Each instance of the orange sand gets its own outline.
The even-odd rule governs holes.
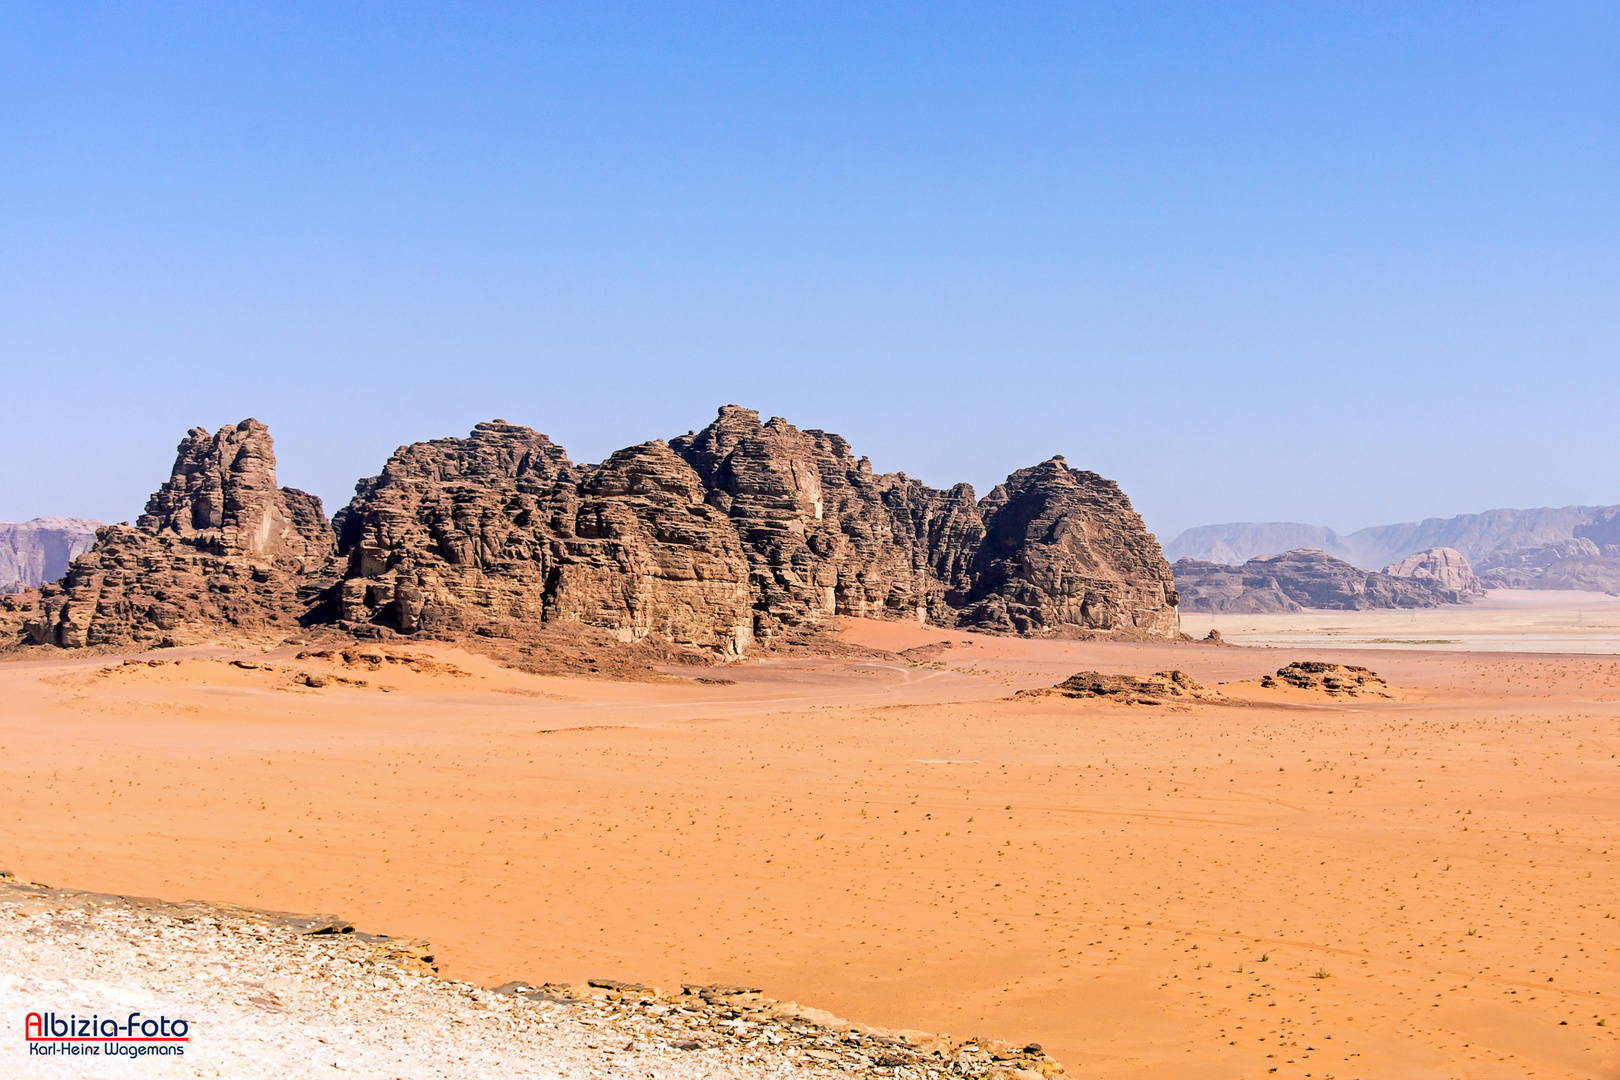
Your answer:
[[[967,642],[921,662],[771,661],[695,672],[735,683],[627,683],[525,676],[448,649],[434,654],[468,673],[346,672],[371,686],[288,689],[286,677],[194,657],[180,666],[115,668],[108,658],[0,665],[0,861],[19,876],[67,887],[340,913],[364,928],[432,939],[447,974],[483,982],[589,978],[746,983],[868,1023],[1037,1041],[1079,1077],[1589,1077],[1616,1074],[1620,836],[1620,663],[1613,657],[1412,652],[1365,653],[1018,641],[852,621],[850,639],[897,650],[936,641]],[[1386,675],[1401,700],[1344,702],[1227,686],[1269,704],[1160,708],[1007,696],[1085,668],[1142,673],[1175,665],[1205,682],[1249,680],[1300,657],[1362,661]],[[330,672],[284,653],[252,659]]]

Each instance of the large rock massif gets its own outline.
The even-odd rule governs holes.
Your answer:
[[[135,525],[102,526],[92,549],[76,559],[62,582],[44,586],[28,614],[23,631],[28,643],[76,647],[91,645],[152,645],[185,638],[188,627],[209,626],[250,630],[269,627],[296,629],[315,591],[318,575],[329,567],[334,541],[316,498],[298,490],[277,488],[271,439],[263,423],[249,419],[213,434],[194,428],[180,445],[171,478],[153,494]]]
[[[87,519],[63,517],[42,517],[19,523],[0,522],[0,593],[9,593],[37,587],[62,577],[73,559],[93,546],[99,522]]]
[[[64,646],[196,640],[227,627],[249,632],[331,623],[349,632],[520,637],[542,626],[589,626],[630,642],[654,637],[730,659],[754,644],[815,629],[839,615],[920,620],[944,626],[1033,634],[1175,635],[1179,630],[1174,578],[1156,543],[1115,483],[1055,459],[1015,473],[980,501],[966,483],[941,491],[900,474],[878,474],[839,437],[728,405],[704,431],[623,449],[598,465],[575,464],[546,435],[499,420],[478,425],[470,435],[402,446],[328,524],[312,495],[277,487],[270,438],[252,419],[212,436],[197,429],[181,445],[174,470],[135,525],[107,526],[59,585],[47,586],[27,613],[26,640]]]
[[[1268,558],[1254,558],[1237,567],[1187,558],[1178,559],[1173,569],[1183,609],[1190,611],[1247,613],[1288,612],[1306,608],[1348,610],[1431,607],[1462,600],[1455,590],[1431,578],[1365,571],[1316,549],[1299,549]]]

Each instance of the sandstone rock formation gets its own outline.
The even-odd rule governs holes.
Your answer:
[[[1427,578],[1405,578],[1362,570],[1316,549],[1302,549],[1267,558],[1255,558],[1237,567],[1183,558],[1175,564],[1174,573],[1183,608],[1187,611],[1249,613],[1296,611],[1305,608],[1351,610],[1430,607],[1454,601],[1452,592]]]
[[[986,534],[971,564],[972,584],[957,623],[981,628],[1012,630],[1021,633],[1049,633],[1068,627],[1134,631],[1154,635],[1174,635],[1180,630],[1174,577],[1156,542],[1117,485],[1095,473],[1071,469],[1060,456],[1032,468],[1016,471],[979,503]]]
[[[1389,697],[1387,681],[1366,667],[1322,662],[1303,661],[1292,663],[1261,679],[1260,685],[1267,689],[1285,685],[1299,689],[1316,690],[1335,696],[1353,697],[1360,696],[1374,696]]]
[[[71,561],[93,544],[99,523],[88,519],[61,517],[39,517],[23,523],[0,522],[0,594],[38,587],[63,575]]]
[[[753,623],[746,562],[725,512],[708,505],[698,476],[661,441],[620,450],[598,467],[576,466],[544,434],[497,420],[478,425],[467,439],[442,439],[400,448],[377,477],[362,481],[340,520],[346,566],[337,614],[349,624],[378,622],[402,632],[454,629],[507,635],[515,623],[576,622],[612,630],[628,642],[655,632],[672,641],[737,656],[750,644]]]
[[[541,626],[609,631],[621,642],[670,643],[733,659],[757,640],[816,629],[835,615],[914,619],[941,625],[1035,634],[1174,635],[1179,629],[1173,576],[1156,543],[1115,483],[1056,459],[1016,472],[981,501],[965,483],[940,491],[900,474],[878,474],[839,437],[728,405],[701,433],[621,449],[600,465],[577,465],[544,434],[499,420],[478,425],[470,435],[401,446],[328,525],[314,496],[276,486],[272,445],[264,426],[250,420],[212,436],[196,429],[181,443],[172,477],[152,497],[137,524],[103,528],[93,549],[76,561],[64,582],[6,610],[28,619],[28,640],[67,646],[187,640],[211,625],[247,629],[333,623],[352,633],[529,638]]]
[[[1206,688],[1180,670],[1160,671],[1150,676],[1114,675],[1088,671],[1079,672],[1053,687],[1019,691],[1016,697],[1057,696],[1072,698],[1102,698],[1129,704],[1162,704],[1166,698],[1190,698],[1203,696]]]
[[[1455,549],[1440,547],[1423,550],[1387,567],[1382,572],[1396,578],[1419,579],[1431,582],[1446,595],[1448,602],[1461,603],[1483,594],[1483,589],[1465,557]]]
[[[263,423],[250,419],[211,435],[195,428],[179,446],[171,476],[149,500],[136,525],[102,526],[92,549],[75,560],[62,582],[45,586],[24,632],[29,643],[65,646],[153,644],[211,637],[222,627],[249,632],[272,628],[296,629],[334,546],[315,497],[276,486],[272,441]]]
[[[980,501],[966,483],[942,492],[900,474],[875,474],[867,458],[856,459],[843,438],[815,430],[801,431],[777,417],[761,425],[757,412],[727,405],[708,429],[671,441],[671,449],[691,463],[709,490],[709,501],[731,515],[747,552],[756,596],[756,632],[766,638],[782,627],[813,625],[831,615],[912,618],[942,626],[1034,633],[1096,630],[1148,635],[1175,634],[1179,628],[1173,577],[1155,541],[1116,484],[1094,474],[1069,468],[1061,457],[1015,473]]]

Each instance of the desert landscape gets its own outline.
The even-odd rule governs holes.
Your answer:
[[[190,649],[6,663],[2,802],[14,875],[76,888],[342,914],[366,929],[429,940],[444,974],[490,987],[511,980],[746,984],[870,1024],[1040,1044],[1074,1076],[1591,1077],[1614,1070],[1614,805],[1620,660],[1586,655],[1299,649],[1024,639],[848,618],[838,636],[858,656],[766,658],[627,681],[529,675],[451,647],[365,646],[343,651]],[[1143,705],[1026,694],[1081,670],[1146,674],[1174,667],[1208,689],[1202,696]],[[1349,697],[1258,681],[1301,658],[1374,666],[1390,689]]]
[[[0,375],[0,948],[0,1077],[460,1080],[1620,1080],[1620,304],[1618,5],[1453,5],[398,3],[377,5],[8,5],[0,16]]]

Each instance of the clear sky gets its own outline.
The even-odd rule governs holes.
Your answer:
[[[0,520],[54,514],[131,519],[166,473],[183,431],[258,416],[276,436],[281,478],[337,505],[399,445],[499,417],[545,430],[579,461],[704,425],[729,401],[843,434],[880,469],[979,489],[1054,453],[1119,480],[1161,538],[1206,521],[1301,520],[1340,528],[1506,506],[1620,501],[1620,12],[1614,4],[1371,3],[573,4],[0,3]]]

